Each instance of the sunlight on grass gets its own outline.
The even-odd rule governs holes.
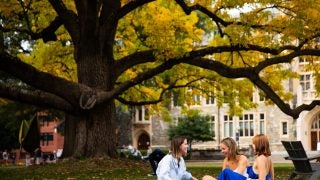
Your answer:
[[[112,180],[137,179],[156,180],[156,177],[150,177],[146,175],[152,171],[148,161],[121,159],[105,159],[101,160],[93,159],[87,160],[72,160],[56,163],[58,164],[52,164],[24,167],[26,166],[15,166],[9,165],[0,167],[0,178],[6,180],[13,179],[17,180],[22,179],[45,179],[49,180],[56,179],[65,179],[69,180],[80,179],[108,179]],[[187,163],[188,170],[196,177],[200,179],[204,175],[208,174],[209,175],[217,176],[221,169],[221,165],[218,163],[200,163]],[[280,180],[287,179],[288,176],[293,169],[292,164],[286,163],[288,164],[275,164],[275,179]]]

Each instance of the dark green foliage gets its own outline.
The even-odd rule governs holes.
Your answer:
[[[36,148],[40,147],[40,131],[38,122],[36,116],[31,120],[31,123],[26,135],[23,139],[22,144],[23,150],[24,148],[27,152],[32,153],[34,152]]]
[[[195,110],[192,110],[188,111],[186,116],[179,118],[177,126],[170,126],[168,132],[169,137],[171,140],[174,136],[178,135],[182,135],[187,137],[190,145],[193,141],[206,141],[213,140],[213,132],[210,127],[210,116],[203,116],[198,113],[200,112]]]
[[[37,112],[42,111],[44,109],[37,107],[21,103],[4,100],[5,99],[0,99],[0,150],[8,149],[8,150],[20,148],[19,139],[19,134],[21,123],[24,120],[28,120],[33,118]],[[58,117],[59,119],[63,119],[64,114],[58,111],[50,111],[50,116]],[[58,132],[61,133],[61,129],[63,131],[64,126],[63,124],[58,127]]]
[[[36,108],[32,106],[20,103],[8,102],[4,100],[0,102],[0,149],[8,149],[8,150],[20,147],[19,142],[19,138],[18,140],[20,126],[23,119],[30,119],[35,114],[36,110]]]

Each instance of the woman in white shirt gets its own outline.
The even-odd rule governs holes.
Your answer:
[[[163,157],[161,161],[159,162],[156,173],[159,180],[197,180],[196,178],[192,177],[191,173],[187,171],[183,157],[187,155],[187,150],[188,146],[186,137],[181,136],[177,136],[172,139],[171,144],[170,153]]]

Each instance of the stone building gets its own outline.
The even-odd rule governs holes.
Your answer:
[[[313,151],[317,150],[317,144],[320,140],[320,106],[310,111],[303,111],[297,120],[285,114],[275,105],[266,105],[264,102],[265,98],[260,95],[257,89],[252,96],[253,101],[259,104],[257,108],[245,111],[242,117],[230,117],[228,114],[228,107],[225,105],[218,107],[214,98],[208,99],[201,97],[197,97],[198,103],[190,107],[192,109],[200,109],[203,115],[211,115],[211,126],[215,133],[214,141],[193,144],[193,149],[217,149],[220,141],[225,137],[232,137],[238,140],[239,147],[248,148],[254,135],[262,133],[266,134],[269,138],[272,151],[285,151],[280,140],[301,140],[304,146],[307,151]],[[168,147],[169,143],[167,132],[169,124],[160,117],[150,115],[145,107],[136,107],[133,112],[132,121],[132,144],[138,148],[143,149],[149,145],[152,147]],[[291,92],[294,97],[289,103],[291,107],[296,107],[304,103],[309,103],[316,98],[316,92],[313,85],[314,84],[311,72],[305,71],[306,62],[302,59],[294,61],[288,68],[300,74],[300,79],[291,79],[284,82],[285,89]],[[181,108],[173,105],[170,111],[173,119],[179,118]]]

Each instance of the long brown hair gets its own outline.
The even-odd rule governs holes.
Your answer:
[[[171,154],[176,157],[178,157],[176,156],[180,153],[180,149],[181,143],[182,145],[187,138],[183,136],[175,136],[171,141],[171,148],[170,146]]]
[[[269,141],[266,135],[262,134],[257,134],[259,135],[254,136],[252,140],[252,142],[255,146],[255,154],[259,156],[260,155],[271,156],[270,146],[269,145]]]
[[[237,155],[240,155],[239,151],[237,147],[237,145],[234,139],[233,139],[229,137],[225,138],[220,142],[229,148],[229,156],[227,157],[229,161],[230,160],[237,160]]]

